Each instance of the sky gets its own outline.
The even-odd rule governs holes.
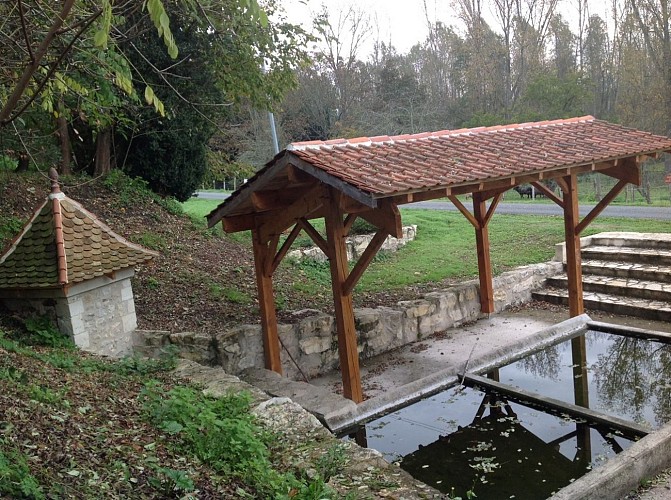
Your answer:
[[[360,0],[356,2],[349,0],[328,0],[329,11],[336,12],[347,9],[352,4],[369,14],[374,25],[379,32],[380,41],[392,43],[399,53],[407,53],[412,46],[425,39],[428,32],[427,17],[434,24],[437,20],[460,29],[459,21],[455,16],[451,0]],[[290,21],[301,24],[308,30],[311,26],[311,20],[316,12],[321,10],[322,0],[283,0],[282,5],[289,16]],[[577,8],[577,0],[560,0],[559,9],[565,19],[567,19],[573,31],[577,31]],[[598,14],[607,20],[609,0],[588,0],[589,14]],[[372,49],[373,43],[378,36],[374,34],[368,41],[360,58],[365,59]],[[483,0],[486,19],[494,25],[494,18],[488,7],[492,0]]]

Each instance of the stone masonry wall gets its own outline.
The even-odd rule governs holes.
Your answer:
[[[67,304],[59,304],[58,309],[59,327],[64,333],[68,333],[79,347],[90,352],[117,357],[129,354],[132,350],[132,335],[137,326],[137,322],[130,277],[97,287],[81,290],[72,290],[67,299]]]
[[[60,290],[46,290],[24,291],[17,295],[7,295],[0,297],[3,304],[11,310],[29,314],[34,313],[51,317],[56,323],[61,332],[73,339],[74,343],[83,350],[109,356],[120,357],[131,353],[133,333],[137,326],[134,302],[130,278],[135,274],[131,268],[117,272],[116,278],[101,277],[72,286],[66,291]]]
[[[396,307],[363,308],[354,310],[360,355],[365,359],[426,337],[436,332],[475,320],[481,316],[477,281],[472,281],[443,291],[429,293],[417,300],[399,302]],[[181,357],[206,365],[223,367],[227,373],[237,374],[248,368],[264,367],[264,359],[260,325],[241,325],[224,332],[211,334],[189,332],[177,333],[158,331],[136,331],[134,349],[139,353],[155,357],[168,345],[175,345]],[[337,368],[339,364],[334,318],[318,311],[308,310],[295,313],[301,317],[293,324],[278,326],[279,335],[285,348],[281,352],[284,373],[296,380],[301,374],[287,352],[288,351],[306,376],[313,377]],[[532,290],[543,286],[546,278],[561,271],[561,263],[550,262],[522,267],[494,278],[495,312],[502,312],[506,307],[530,301]]]
[[[409,241],[413,241],[416,237],[417,229],[417,225],[411,225],[402,227],[403,236],[399,239],[388,236],[381,247],[380,251],[395,252],[401,247],[405,246]],[[349,261],[358,259],[363,253],[372,239],[374,235],[357,235],[346,238],[346,248]],[[317,247],[310,247],[308,248],[300,248],[289,252],[286,257],[298,260],[308,258],[316,261],[323,262],[327,261],[326,255]]]

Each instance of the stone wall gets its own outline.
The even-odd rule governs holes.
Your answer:
[[[131,281],[134,272],[131,268],[117,272],[115,278],[101,277],[71,286],[65,290],[42,290],[24,291],[0,297],[4,305],[11,310],[27,314],[34,313],[51,317],[56,323],[61,332],[73,339],[74,343],[83,350],[109,356],[119,357],[131,353],[133,332],[137,326]]]
[[[411,225],[402,227],[403,236],[399,239],[388,236],[381,247],[380,251],[395,252],[401,247],[405,246],[409,241],[413,241],[416,237],[417,229],[417,225]],[[355,235],[349,236],[346,240],[346,247],[348,260],[354,260],[359,258],[363,253],[372,239],[374,235]],[[286,256],[296,260],[306,258],[321,262],[328,260],[320,248],[316,247],[301,248],[290,251]]]
[[[480,317],[479,288],[476,280],[441,291],[429,293],[417,300],[399,302],[395,307],[362,308],[354,310],[360,355],[365,359],[426,337],[436,332],[475,320]],[[187,332],[137,331],[134,348],[137,352],[156,357],[165,346],[175,345],[181,357],[207,365],[223,367],[227,373],[237,374],[246,369],[265,366],[260,325],[241,325],[224,332],[213,334]],[[302,377],[296,364],[308,378],[336,369],[339,364],[334,318],[316,310],[297,311],[297,321],[293,324],[279,325],[279,335],[285,348],[281,352],[284,373],[295,379]],[[530,301],[532,290],[543,286],[546,278],[561,271],[561,263],[551,262],[522,267],[493,278],[495,312],[502,312],[506,307]]]

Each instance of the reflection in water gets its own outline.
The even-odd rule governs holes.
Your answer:
[[[611,344],[605,353],[599,355],[591,370],[602,402],[618,412],[631,414],[637,422],[646,422],[645,407],[652,406],[654,414],[654,423],[658,426],[663,425],[669,418],[671,407],[671,386],[669,382],[671,375],[671,346],[641,339],[600,333],[596,335],[613,337]]]
[[[542,394],[624,418],[653,428],[662,426],[671,416],[671,359],[671,346],[654,341],[634,338],[600,332],[590,331],[583,336],[552,347],[553,354],[538,353],[500,369],[502,380],[506,383]],[[581,347],[577,347],[576,339],[586,338]],[[583,401],[575,398],[582,395],[590,396]],[[584,387],[578,389],[577,382],[583,383]]]
[[[444,492],[464,498],[470,490],[480,498],[544,498],[608,458],[628,447],[632,443],[615,432],[590,426],[585,422],[543,412],[537,408],[510,402],[500,396],[464,387],[443,392],[372,422],[356,437],[357,441],[379,450],[389,460],[399,460],[401,466],[417,478]],[[661,425],[668,419],[671,409],[671,347],[654,342],[589,331],[585,336],[552,347],[488,374],[494,380],[622,418]]]
[[[558,345],[553,345],[539,352],[535,353],[520,360],[519,364],[526,372],[536,376],[550,378],[548,379],[557,380],[560,370],[560,353]]]
[[[521,410],[528,414],[528,408],[508,402],[505,398],[493,393],[485,393],[472,421],[466,425],[449,434],[439,436],[437,440],[403,457],[400,465],[414,477],[437,488],[441,491],[466,498],[469,492],[473,492],[481,499],[515,498],[534,499],[544,499],[591,469],[591,433],[595,432],[602,448],[610,447],[617,453],[623,448],[612,434],[590,428],[587,424],[551,417],[560,422],[560,435],[547,441],[536,434],[540,429],[533,429],[536,422],[525,417],[520,418],[516,412]]]

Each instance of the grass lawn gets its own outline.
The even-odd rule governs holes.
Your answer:
[[[459,212],[413,209],[401,209],[403,225],[414,224],[418,226],[417,238],[396,254],[379,254],[364,274],[357,287],[358,291],[372,292],[403,287],[412,284],[435,282],[451,278],[473,278],[478,274],[474,229]],[[563,218],[559,216],[513,215],[495,214],[489,224],[492,266],[495,274],[523,265],[548,261],[554,256],[556,244],[564,241],[564,227]],[[660,232],[671,233],[671,220],[649,220],[601,217],[596,219],[585,231],[583,236],[609,231]],[[322,263],[285,261],[282,265],[294,266],[319,283],[329,283],[328,264]],[[184,211],[196,217],[202,217],[213,209],[219,202],[215,200],[194,199],[184,203]],[[314,221],[315,228],[323,228],[322,221]],[[311,288],[310,284],[304,283],[296,286]],[[248,241],[252,240],[246,231],[243,236]]]

